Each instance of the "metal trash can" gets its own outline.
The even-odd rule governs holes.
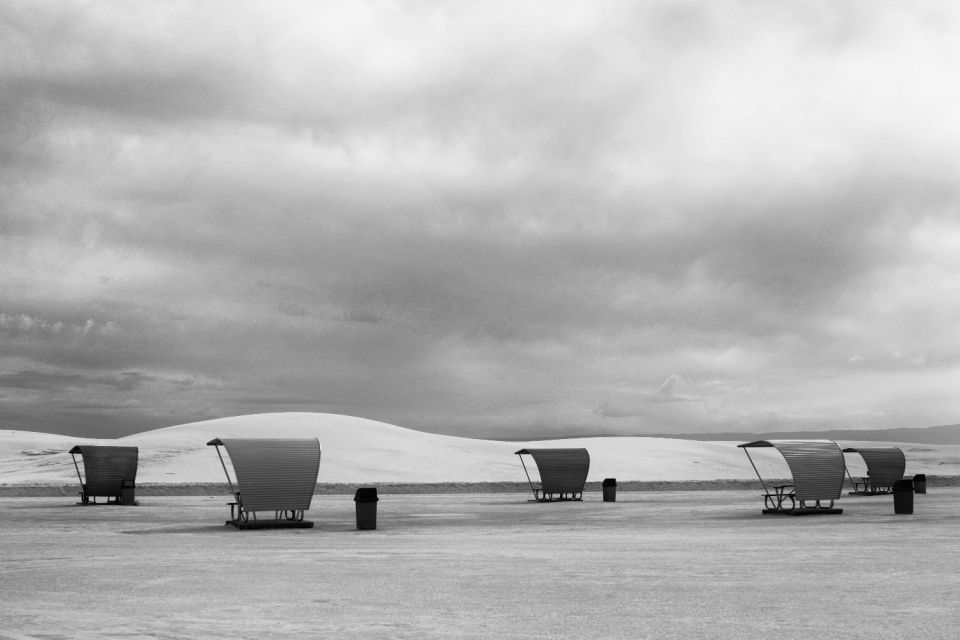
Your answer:
[[[915,474],[913,478],[914,490],[916,494],[926,494],[926,478],[925,474]]]
[[[913,506],[914,488],[912,480],[897,480],[893,486],[894,508],[895,514],[913,514]]]
[[[375,530],[376,526],[377,504],[378,500],[377,489],[373,487],[357,488],[354,499],[356,506],[356,528],[359,530]]]
[[[135,482],[131,480],[123,480],[121,486],[121,491],[119,504],[124,505],[131,506],[135,504]]]
[[[603,502],[616,502],[616,491],[617,483],[615,478],[605,478],[602,485],[603,495]]]

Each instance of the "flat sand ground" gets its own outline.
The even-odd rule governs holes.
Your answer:
[[[893,497],[843,497],[841,516],[793,517],[761,516],[758,491],[705,491],[621,492],[616,503],[602,503],[599,493],[588,493],[582,503],[536,504],[517,494],[380,495],[377,531],[356,531],[351,496],[317,496],[308,517],[316,523],[315,529],[240,531],[225,526],[225,497],[141,497],[139,507],[81,507],[64,498],[0,498],[0,639],[47,638],[564,638],[864,638],[954,638],[960,623],[960,488],[949,487],[916,496],[915,515],[893,515]]]

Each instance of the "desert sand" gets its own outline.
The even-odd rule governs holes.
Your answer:
[[[587,493],[583,502],[540,504],[518,494],[418,495],[381,493],[376,531],[357,531],[350,496],[316,496],[307,517],[316,523],[314,529],[242,531],[224,525],[227,509],[224,496],[142,497],[138,507],[82,507],[65,498],[0,498],[0,539],[4,579],[0,583],[0,639],[57,638],[433,638],[658,638],[801,639],[952,638],[960,621],[960,489],[947,488],[916,496],[914,515],[894,515],[891,496],[843,498],[843,515],[792,518],[762,515],[758,491],[629,492],[606,504],[597,493]]]

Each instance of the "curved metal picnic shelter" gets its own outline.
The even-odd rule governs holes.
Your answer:
[[[763,487],[765,504],[764,514],[773,513],[795,515],[818,513],[842,513],[842,509],[834,509],[834,502],[842,493],[846,467],[843,454],[836,442],[829,440],[759,440],[738,445],[746,454]],[[764,480],[749,453],[749,449],[771,447],[779,451],[787,463],[792,475],[792,483],[777,485],[771,484]]]
[[[259,528],[271,526],[293,526],[312,527],[314,523],[304,520],[304,512],[309,509],[316,485],[322,448],[318,439],[216,438],[206,444],[215,446],[236,502],[230,503],[231,519],[226,523],[242,528]],[[220,450],[222,446],[228,455],[235,475],[232,480]]]
[[[123,489],[131,492],[135,486],[138,463],[138,448],[125,446],[77,445],[70,450],[81,487],[80,495],[82,504],[96,503],[96,497],[104,497],[108,503],[122,504]],[[80,455],[83,462],[83,474],[76,456]]]
[[[542,502],[557,500],[582,500],[582,494],[590,466],[590,457],[586,448],[525,448],[515,452],[520,459],[536,500]],[[532,479],[524,461],[524,455],[529,455],[534,461],[540,474],[540,487],[536,486]]]
[[[896,481],[903,479],[905,468],[905,457],[903,451],[896,447],[849,447],[844,449],[842,453],[858,453],[863,459],[867,467],[867,476],[863,478],[854,478],[847,468],[847,474],[855,490],[850,495],[879,495],[891,493],[893,485]]]

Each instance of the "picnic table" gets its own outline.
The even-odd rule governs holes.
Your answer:
[[[791,511],[796,508],[795,485],[791,484],[775,485],[770,488],[774,491],[764,493],[765,508],[776,511]],[[789,507],[785,508],[784,503],[789,499]]]

